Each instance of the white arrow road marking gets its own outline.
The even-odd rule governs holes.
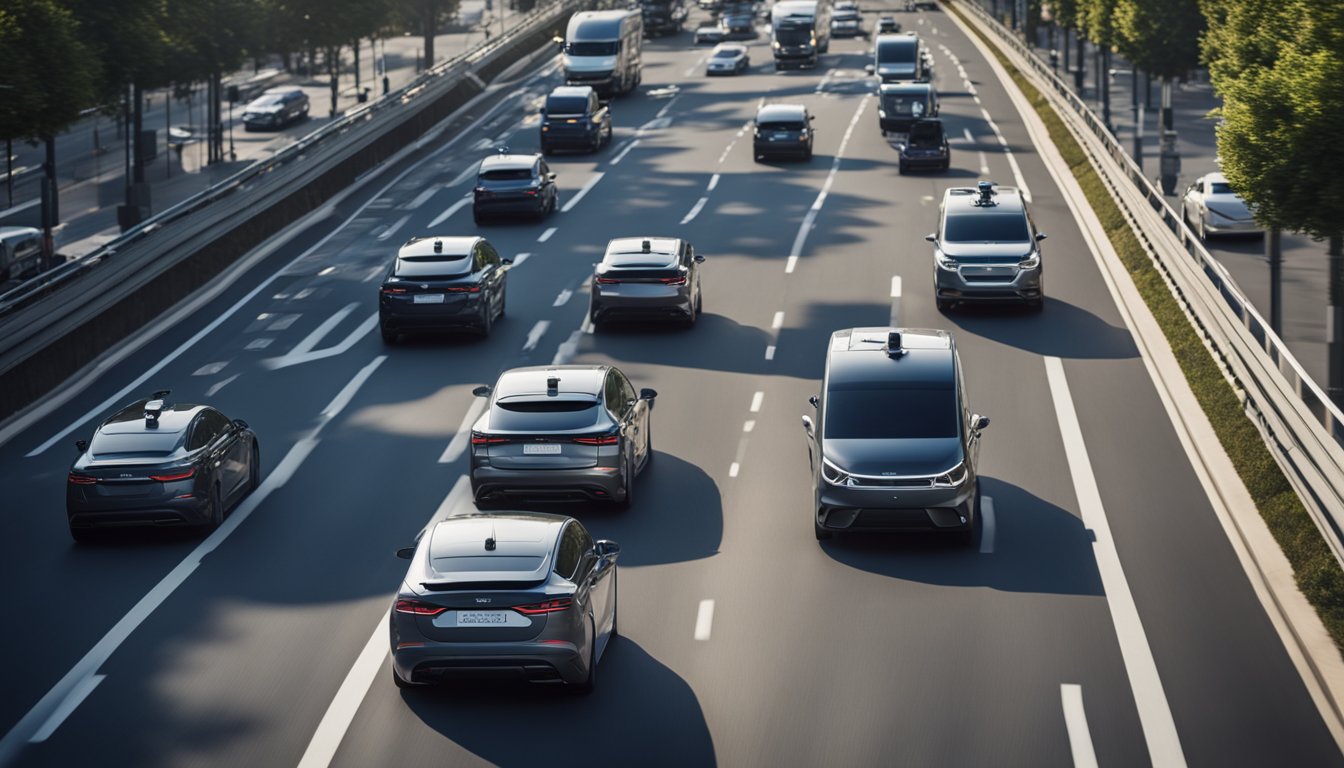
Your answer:
[[[317,344],[359,306],[359,303],[351,303],[334,314],[315,329],[288,353],[282,356],[263,360],[262,365],[269,369],[274,370],[339,355],[349,350],[378,324],[378,313],[373,313],[343,340],[335,346],[322,349],[315,349]]]
[[[471,196],[465,196],[436,217],[429,223],[428,227],[432,228],[440,224],[445,221],[464,207],[472,202]]]

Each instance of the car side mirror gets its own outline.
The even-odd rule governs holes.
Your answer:
[[[235,419],[231,422],[235,427],[241,430],[249,429],[249,424],[245,421],[241,419]]]
[[[815,408],[819,407],[819,399],[816,394],[809,396],[808,401],[811,405]]]
[[[482,385],[472,389],[472,394],[477,397],[488,397],[491,392],[491,387],[487,385]]]
[[[417,546],[406,546],[408,547],[403,547],[396,550],[396,556],[400,559],[409,560],[413,558],[415,553],[417,550]]]
[[[502,258],[500,263],[504,266],[510,266],[514,264],[514,260],[510,258]]]
[[[610,540],[597,540],[594,545],[594,552],[600,558],[605,558],[614,559],[619,556],[621,550],[620,546],[617,542]]]
[[[1042,241],[1047,238],[1047,233],[1038,232],[1035,236],[1035,241]]]
[[[990,418],[976,414],[972,416],[972,429],[977,432],[983,430],[989,426],[990,422]]]
[[[871,75],[875,74],[875,66],[872,64],[867,64],[864,69],[867,74]]]
[[[705,256],[701,254],[696,254],[692,259],[697,263],[704,263],[705,259]]]
[[[547,174],[547,176],[548,180],[553,181],[557,178],[557,174],[555,172],[551,172]]]
[[[937,237],[936,233],[930,233],[925,236],[924,239],[929,242],[937,244]]]
[[[87,453],[88,446],[88,442],[84,440],[77,440],[74,444],[79,454]]]
[[[653,388],[641,388],[639,395],[640,399],[653,401],[656,398],[658,393]]]
[[[804,429],[808,436],[810,437],[814,435],[814,423],[810,416],[804,415],[801,418]]]

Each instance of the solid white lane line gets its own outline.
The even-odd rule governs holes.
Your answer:
[[[223,370],[227,365],[229,361],[222,361],[220,362],[212,362],[196,370],[192,375],[195,376],[211,376]]]
[[[380,265],[370,268],[368,272],[361,282],[367,283],[372,281],[383,275],[387,270],[387,266]]]
[[[707,186],[707,191],[712,191],[716,188],[718,183],[720,179],[720,173],[716,173],[711,176]]]
[[[750,407],[750,412],[755,413],[759,412],[763,403],[764,391],[756,391],[753,396]]]
[[[469,477],[465,474],[459,476],[449,492],[439,505],[434,515],[426,524],[416,539],[416,542],[438,522],[450,517],[466,514],[471,514],[478,511],[472,499]]]
[[[981,529],[980,554],[993,554],[995,544],[996,528],[995,510],[992,498],[982,496],[980,502],[980,510],[981,518],[980,525]]]
[[[1112,536],[1069,389],[1062,362],[1059,357],[1045,357],[1046,371],[1068,463],[1084,524],[1093,532],[1093,549],[1127,673],[1136,703],[1152,765],[1182,768],[1186,763],[1167,698]]]
[[[454,436],[439,458],[438,463],[442,464],[455,462],[465,451],[469,442],[471,428],[484,410],[487,404],[487,398],[476,397],[467,410]]]
[[[51,736],[68,717],[107,676],[99,674],[90,676],[81,681],[61,705],[32,737],[29,743],[41,743]]]
[[[798,260],[798,254],[791,254],[786,261],[785,274],[792,274],[796,267]]]
[[[902,285],[900,276],[893,276],[891,286],[891,291],[890,326],[899,326],[901,317],[901,295]]]
[[[755,420],[747,420],[744,424],[743,428],[743,432],[748,433],[753,432],[756,422]]]
[[[323,420],[319,423],[322,426],[339,414],[352,400],[362,386],[367,381],[386,358],[384,354],[375,358],[355,375],[346,385],[320,413]]]
[[[630,151],[640,143],[640,139],[634,139],[625,145],[610,162],[611,165],[615,165],[620,163]]]
[[[431,185],[418,195],[409,203],[403,208],[406,210],[416,210],[436,194],[439,190],[439,185]]]
[[[1061,700],[1074,764],[1075,768],[1097,768],[1098,764],[1085,713],[1081,686],[1077,684],[1061,684]]]
[[[708,197],[700,197],[693,207],[683,218],[680,223],[684,225],[693,220],[702,210],[708,201]]]
[[[578,204],[586,195],[604,176],[604,172],[596,172],[561,209],[562,213],[568,212]]]
[[[782,311],[778,311],[774,314],[771,325],[771,328],[776,330],[782,327],[784,321],[785,313]]]
[[[710,639],[713,617],[715,600],[711,599],[703,599],[699,605],[694,633],[694,639],[700,641],[706,641]]]
[[[553,303],[553,307],[560,307],[566,304],[573,294],[573,293],[569,288],[565,288],[557,296]]]
[[[729,473],[729,477],[733,478],[737,477],[739,472],[740,466],[738,462],[734,462],[730,464]]]
[[[775,355],[776,350],[776,346],[772,345],[767,345],[765,353],[765,360],[773,360]]]
[[[680,96],[679,92],[678,94],[673,96],[656,114],[657,119],[664,119],[667,113]],[[666,126],[658,126],[662,128]]]
[[[212,397],[230,383],[239,378],[240,374],[236,374],[218,382],[217,382],[207,389],[206,393],[206,397]]]
[[[891,286],[891,291],[890,296],[894,298],[899,298],[901,295],[901,290],[902,284],[901,277],[898,275],[892,277]]]
[[[832,185],[845,150],[857,124],[868,103],[868,98],[864,97],[860,102],[843,137],[832,163],[830,171],[816,199],[805,215],[793,242],[785,270],[786,274],[791,274],[795,269],[809,233],[814,226],[817,215]]]
[[[553,234],[557,231],[557,227],[550,227],[543,232],[537,239],[537,242],[545,242],[549,240]]]
[[[405,215],[396,221],[376,238],[380,241],[385,241],[389,239],[406,224],[410,217],[409,215]]]
[[[379,620],[372,634],[332,700],[299,763],[299,768],[326,768],[331,762],[362,701],[388,654],[388,634],[387,625],[390,614],[386,611]]]
[[[1017,161],[1014,153],[1009,149],[1006,146],[1004,150],[1017,185],[1021,191],[1025,200],[1030,204],[1033,200],[1032,195],[1030,190],[1027,186]]]
[[[533,327],[529,330],[523,349],[525,351],[530,351],[535,349],[541,338],[549,327],[550,322],[546,320],[540,320],[535,323]]]
[[[471,197],[464,197],[437,216],[428,224],[428,228],[433,228],[445,221],[464,207],[472,203]]]

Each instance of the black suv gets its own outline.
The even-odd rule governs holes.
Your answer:
[[[753,152],[755,160],[759,161],[771,156],[787,155],[810,160],[813,152],[814,130],[811,125],[813,118],[805,106],[797,104],[768,104],[760,107],[755,118],[753,141]]]
[[[488,217],[499,214],[529,214],[540,220],[557,208],[558,192],[555,182],[556,177],[542,157],[536,154],[512,154],[503,148],[497,155],[488,157],[481,163],[473,193],[473,221],[479,226]]]
[[[540,143],[542,154],[550,154],[559,148],[596,150],[610,142],[612,135],[612,117],[608,106],[600,102],[595,91],[589,86],[559,86],[552,91],[541,110]]]
[[[956,346],[947,331],[877,327],[836,330],[829,343],[821,394],[810,399],[816,415],[803,417],[814,490],[813,510],[816,539],[830,538],[835,531],[937,531],[955,534],[969,545],[980,517],[977,460],[980,435],[990,422],[969,407]]]

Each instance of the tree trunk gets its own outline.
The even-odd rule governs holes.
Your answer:
[[[1079,99],[1083,99],[1085,71],[1085,41],[1081,31],[1075,34],[1076,39],[1077,67],[1075,71],[1075,92]]]
[[[1327,338],[1328,350],[1327,389],[1328,395],[1335,404],[1344,406],[1344,234],[1336,233],[1328,238],[1329,283],[1327,317]]]
[[[58,188],[56,174],[56,156],[55,135],[44,136],[45,146],[45,160],[43,168],[44,173],[42,181],[42,208],[41,215],[43,227],[42,265],[41,269],[45,270],[52,265],[55,252],[54,247],[53,231],[59,220],[59,211]]]
[[[1170,77],[1163,77],[1161,80],[1161,93],[1159,123],[1163,131],[1170,131],[1174,129],[1174,120],[1172,104],[1172,82]]]
[[[330,78],[331,106],[330,116],[334,118],[337,114],[338,110],[339,68],[339,48],[328,48],[326,52],[328,71]]]
[[[132,84],[132,128],[131,132],[132,148],[132,179],[134,183],[139,184],[145,181],[144,167],[145,161],[141,139],[141,133],[143,129],[143,90],[139,84]]]
[[[1282,253],[1281,242],[1281,230],[1277,227],[1269,227],[1266,232],[1264,242],[1266,255],[1270,270],[1270,326],[1275,334],[1282,335],[1282,303],[1281,280]]]
[[[422,0],[422,28],[424,55],[424,70],[432,67],[435,60],[434,40],[437,29],[438,0]]]
[[[1103,114],[1103,123],[1108,132],[1113,133],[1112,125],[1110,83],[1111,53],[1109,48],[1102,47],[1102,59],[1100,68],[1097,75],[1098,81],[1102,96]]]
[[[356,93],[360,92],[361,78],[361,73],[360,69],[361,63],[360,57],[361,47],[361,42],[359,38],[356,38],[353,43],[354,83]]]

